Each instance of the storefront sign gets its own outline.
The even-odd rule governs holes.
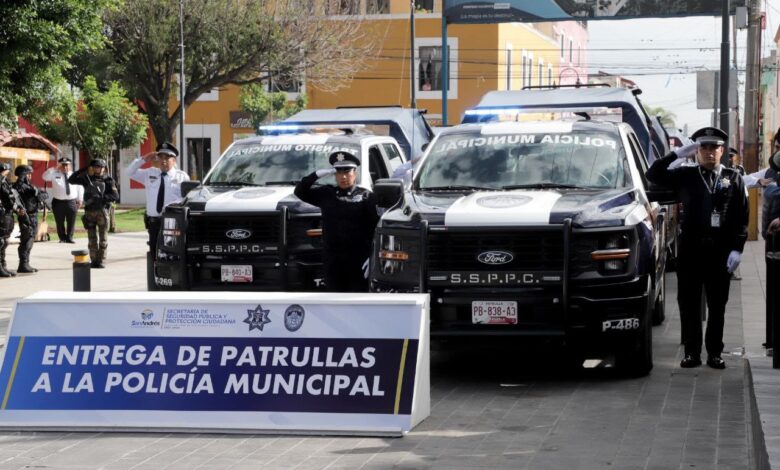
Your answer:
[[[250,114],[246,112],[242,111],[230,111],[230,124],[231,128],[238,129],[249,129],[253,128]]]
[[[228,301],[220,293],[40,293],[19,301],[14,311],[0,371],[0,428],[70,428],[210,430],[337,433],[399,434],[409,430],[429,414],[428,329],[428,295],[389,294],[331,294],[231,293]]]

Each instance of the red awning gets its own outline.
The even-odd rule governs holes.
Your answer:
[[[56,145],[41,135],[29,132],[23,129],[13,132],[0,128],[0,146],[5,146],[32,149],[46,150],[56,155],[60,152]]]

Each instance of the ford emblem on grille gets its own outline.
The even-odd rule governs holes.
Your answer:
[[[477,256],[477,260],[482,263],[490,265],[501,265],[509,263],[513,260],[514,257],[512,253],[504,251],[487,251],[481,253]]]
[[[231,229],[226,232],[226,236],[231,239],[238,240],[248,239],[251,235],[251,231],[244,229]]]

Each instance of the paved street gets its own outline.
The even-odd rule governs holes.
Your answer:
[[[684,370],[677,367],[681,356],[679,323],[673,274],[667,284],[667,322],[654,329],[655,368],[647,378],[621,379],[602,367],[576,373],[566,370],[554,355],[549,358],[522,350],[462,350],[432,355],[432,415],[405,438],[335,437],[306,437],[262,435],[167,434],[72,432],[0,432],[0,468],[135,469],[181,468],[194,469],[242,468],[352,469],[359,468],[628,469],[745,469],[750,468],[749,456],[744,349],[761,361],[760,337],[753,314],[749,329],[743,329],[742,286],[756,297],[764,245],[750,242],[742,269],[743,281],[733,282],[725,333],[727,370],[717,371],[706,367]],[[40,290],[71,290],[70,249],[86,244],[81,240],[78,245],[36,243],[31,261],[41,272],[0,281],[5,287],[0,295],[4,333],[13,299]],[[144,290],[145,233],[111,235],[107,270],[93,270],[93,290]]]

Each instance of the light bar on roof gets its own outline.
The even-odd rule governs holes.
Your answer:
[[[550,113],[573,112],[586,112],[590,114],[594,114],[607,113],[616,111],[620,111],[620,108],[613,108],[601,106],[600,107],[578,106],[570,107],[532,107],[524,108],[520,107],[506,108],[480,108],[470,109],[465,111],[465,115],[512,115],[524,113]]]
[[[353,131],[365,129],[365,124],[340,124],[334,123],[332,124],[276,124],[259,126],[258,130],[262,133],[283,132],[309,132],[326,131],[331,132],[337,130],[349,130]]]

